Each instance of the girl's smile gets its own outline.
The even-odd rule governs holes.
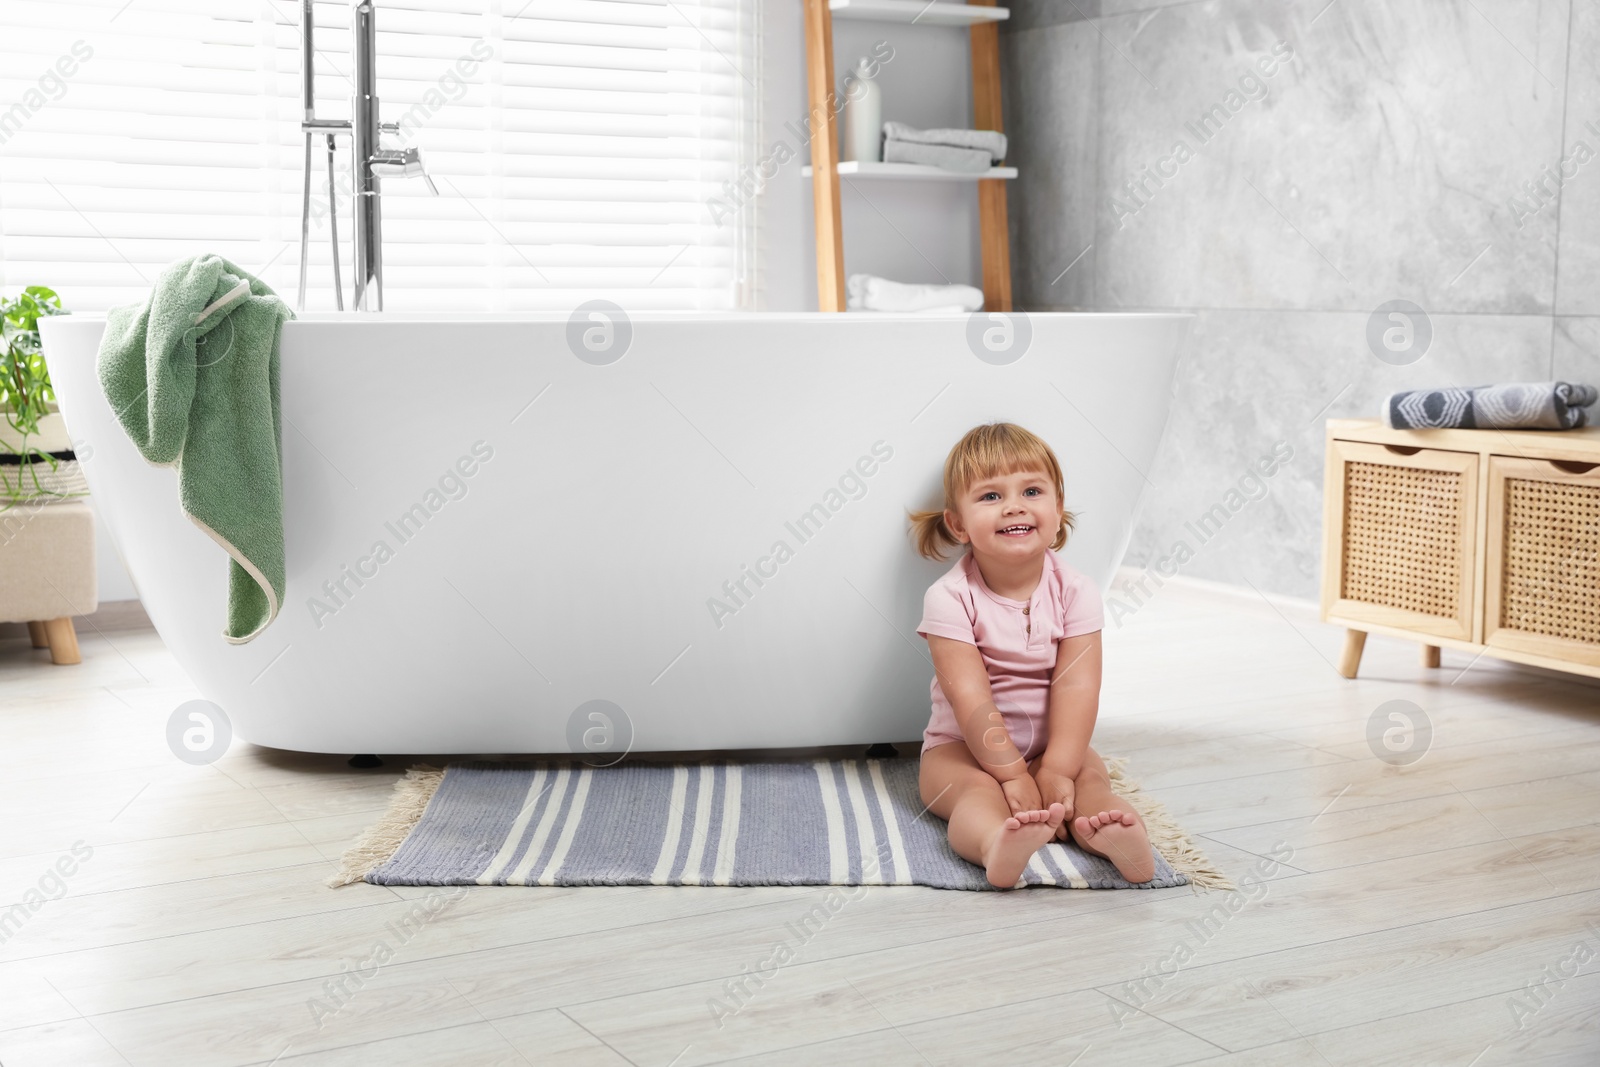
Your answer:
[[[953,513],[947,513],[947,523],[962,541],[970,541],[976,553],[1012,560],[1038,552],[1053,540],[1059,527],[1061,508],[1050,477],[1043,471],[1025,470],[986,478],[972,485]]]

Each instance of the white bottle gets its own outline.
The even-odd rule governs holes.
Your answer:
[[[862,57],[854,71],[845,79],[844,127],[841,160],[852,161],[880,162],[882,157],[882,91],[871,75],[871,63],[868,57]]]

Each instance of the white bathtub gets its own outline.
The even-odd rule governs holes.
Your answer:
[[[966,319],[846,314],[635,314],[626,354],[603,365],[574,356],[566,316],[385,315],[307,317],[286,325],[281,346],[287,597],[277,621],[246,646],[223,640],[227,557],[180,513],[175,472],[147,465],[113,418],[93,371],[104,319],[86,316],[42,320],[45,349],[65,416],[114,543],[159,634],[203,695],[224,709],[237,736],[268,747],[331,753],[530,753],[757,748],[915,740],[926,723],[931,666],[916,630],[924,591],[949,565],[920,560],[907,541],[906,509],[938,503],[943,458],[959,435],[979,421],[1013,420],[1041,434],[1060,454],[1079,527],[1062,556],[1104,585],[1120,560],[1167,416],[1175,364],[1189,327],[1189,315],[1035,314],[1024,355],[1005,365],[975,357]],[[595,699],[614,704],[612,738],[591,729]]]

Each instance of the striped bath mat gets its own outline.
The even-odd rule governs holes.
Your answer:
[[[966,890],[992,890],[981,868],[962,859],[947,845],[945,821],[926,811],[918,796],[918,759],[676,764],[633,762],[598,768],[575,762],[521,763],[461,762],[439,769],[415,766],[399,781],[388,813],[347,855],[331,886],[360,881],[389,885],[917,885]],[[1114,791],[1138,807],[1156,846],[1156,875],[1137,887],[1123,879],[1110,862],[1067,843],[1052,842],[1036,854],[1017,885],[1086,889],[1157,888],[1186,884],[1225,888],[1230,885],[1156,803],[1120,774],[1120,761],[1108,761]]]

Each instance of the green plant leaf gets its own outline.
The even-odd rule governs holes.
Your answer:
[[[28,286],[15,298],[0,297],[0,338],[5,343],[0,355],[0,406],[4,407],[7,424],[24,437],[23,454],[27,455],[26,437],[38,432],[38,421],[48,413],[48,406],[54,395],[37,328],[38,318],[65,313],[55,292],[45,286]]]

